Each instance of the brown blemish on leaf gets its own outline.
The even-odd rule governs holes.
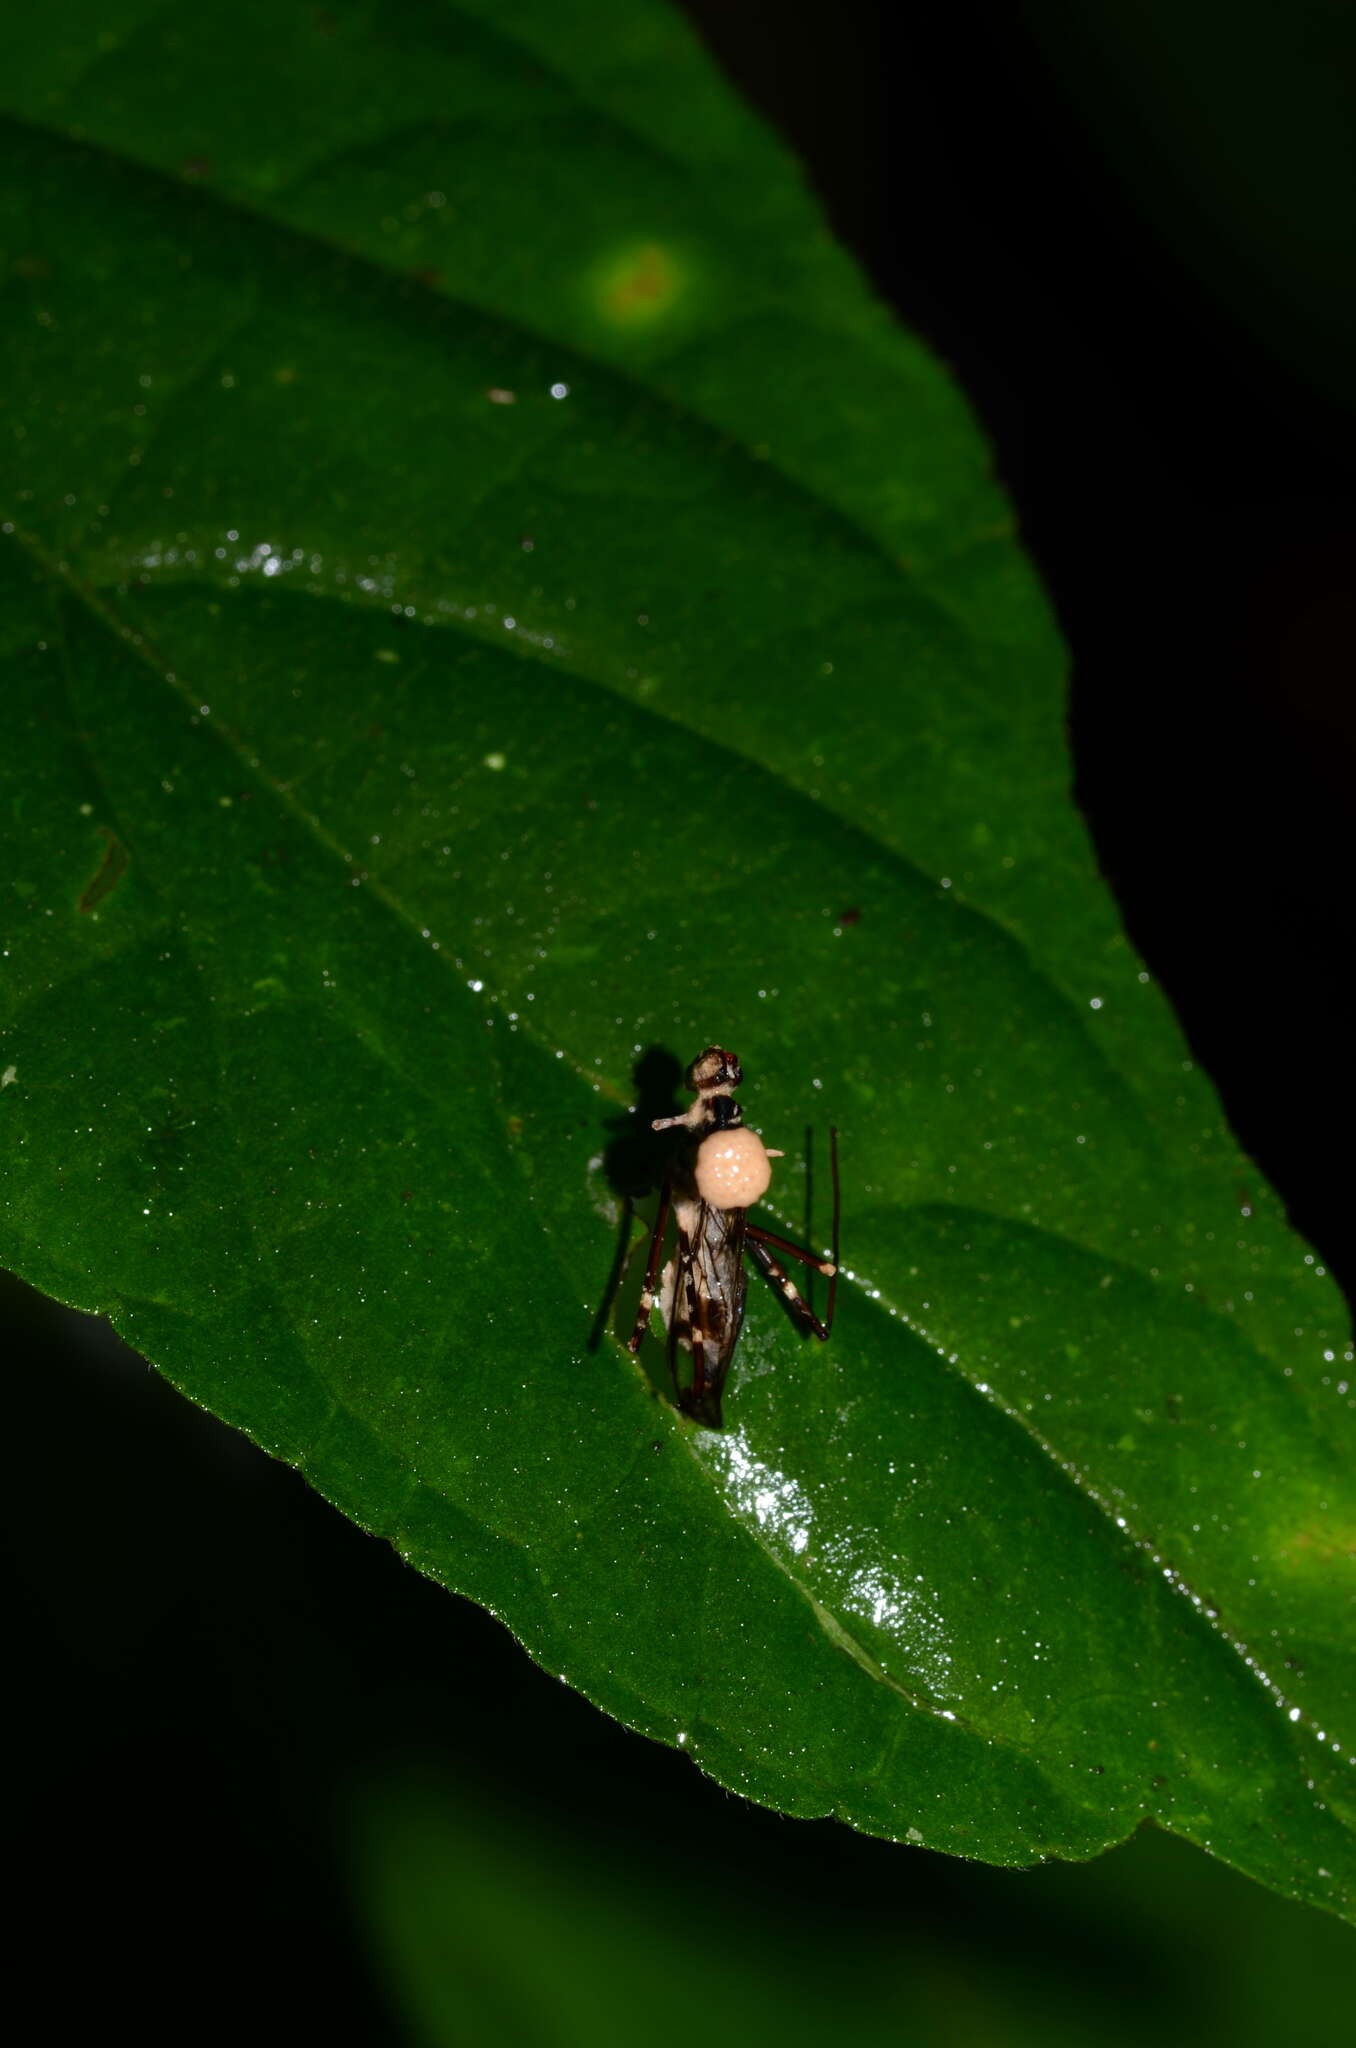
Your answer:
[[[1356,1558],[1356,1530],[1333,1523],[1296,1528],[1278,1547],[1279,1555],[1292,1566],[1313,1566],[1325,1568]]]
[[[689,269],[677,251],[655,241],[625,244],[602,257],[587,274],[586,289],[597,313],[612,327],[641,331],[668,320],[691,288]]]
[[[630,275],[617,281],[613,290],[611,301],[613,311],[621,317],[635,308],[667,296],[670,289],[668,267],[660,251],[652,247],[641,251]]]
[[[604,289],[604,307],[615,321],[626,323],[652,316],[664,310],[677,294],[679,287],[678,273],[669,253],[657,244],[646,244],[630,252],[614,269]]]
[[[102,861],[80,897],[77,908],[81,914],[91,913],[110,895],[128,868],[130,859],[128,850],[111,828],[99,827],[105,846]]]

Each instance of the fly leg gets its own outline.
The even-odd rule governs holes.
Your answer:
[[[836,1128],[830,1128],[833,1193],[833,1259],[826,1261],[781,1236],[750,1224],[745,1226],[745,1239],[750,1242],[750,1252],[766,1276],[777,1285],[793,1314],[821,1340],[827,1339],[833,1325],[839,1267],[840,1192]],[[822,1324],[769,1250],[770,1245],[812,1270],[828,1277],[830,1281],[825,1319]]]
[[[822,1323],[759,1236],[751,1228],[747,1233],[750,1254],[766,1277],[778,1288],[788,1308],[799,1323],[821,1340],[827,1340],[830,1333],[833,1311],[833,1300],[831,1295],[827,1321]],[[805,1262],[816,1270],[837,1273],[827,1263],[808,1258],[798,1252]]]
[[[633,1354],[638,1352],[647,1332],[656,1296],[656,1285],[671,1202],[671,1185],[666,1180],[663,1185],[656,1222],[651,1240],[645,1276],[634,1325],[626,1346]]]

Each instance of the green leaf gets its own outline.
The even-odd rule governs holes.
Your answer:
[[[646,4],[401,6],[330,13],[248,4],[175,24],[149,5],[73,9],[15,33],[6,116],[9,388],[19,399],[4,538],[6,930],[7,1263],[62,1299],[102,1311],[183,1389],[260,1440],[426,1571],[498,1612],[546,1667],[754,1799],[997,1862],[1089,1855],[1152,1816],[1286,1893],[1353,1913],[1353,1404],[1339,1299],[1245,1160],[1120,929],[1067,793],[1059,649],[964,408],[938,367],[870,301],[779,149],[731,99],[673,15]],[[716,1038],[740,1050],[750,1119],[787,1150],[771,1214],[803,1236],[807,1125],[841,1128],[847,1285],[830,1345],[804,1348],[757,1279],[720,1434],[677,1418],[661,1362],[588,1340],[615,1261],[636,1084]]]

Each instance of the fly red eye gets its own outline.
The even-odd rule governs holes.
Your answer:
[[[741,1078],[741,1068],[737,1057],[723,1048],[714,1045],[705,1049],[692,1064],[688,1071],[687,1080],[689,1087],[698,1092],[712,1088],[738,1086]]]

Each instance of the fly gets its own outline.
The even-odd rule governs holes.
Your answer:
[[[830,1131],[833,1192],[833,1260],[826,1260],[747,1221],[747,1210],[766,1193],[771,1177],[770,1159],[785,1155],[765,1148],[760,1137],[742,1125],[742,1109],[731,1093],[743,1081],[739,1058],[721,1047],[709,1047],[692,1063],[686,1078],[697,1099],[683,1115],[653,1120],[653,1130],[684,1126],[693,1136],[664,1183],[629,1351],[639,1352],[657,1300],[668,1331],[670,1361],[682,1411],[713,1429],[722,1426],[721,1396],[742,1326],[747,1285],[745,1252],[779,1290],[798,1326],[826,1341],[833,1324],[838,1270],[839,1188],[836,1129]],[[830,1279],[825,1319],[821,1322],[773,1255],[775,1250]],[[675,1220],[676,1252],[659,1272],[670,1212]],[[678,1351],[690,1352],[693,1370],[686,1386],[678,1380]]]

